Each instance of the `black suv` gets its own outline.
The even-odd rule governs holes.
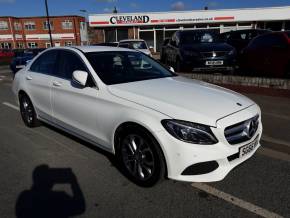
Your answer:
[[[270,30],[260,29],[247,29],[245,30],[241,30],[226,32],[221,34],[221,38],[227,43],[231,45],[236,48],[236,49],[239,54],[243,48],[244,49],[249,43],[252,39],[259,35],[260,35],[271,32]]]
[[[221,40],[219,35],[216,31],[212,30],[184,30],[175,32],[170,40],[167,45],[164,45],[163,49],[162,58],[165,64],[170,65],[174,67],[176,71],[180,72],[191,71],[207,71],[211,70],[234,71],[236,63],[236,52],[235,48],[229,45]]]

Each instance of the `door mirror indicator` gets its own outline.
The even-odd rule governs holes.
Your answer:
[[[88,73],[84,71],[80,71],[78,70],[73,72],[73,78],[72,76],[73,81],[82,86],[85,87],[87,82],[88,77]]]
[[[174,73],[175,71],[173,67],[171,66],[170,65],[169,70]]]

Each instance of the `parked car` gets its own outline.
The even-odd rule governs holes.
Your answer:
[[[14,56],[14,52],[12,50],[8,49],[0,49],[0,57],[13,57]]]
[[[7,49],[0,49],[0,65],[8,65],[11,63],[12,57],[13,59],[14,54],[13,50]]]
[[[170,38],[166,38],[163,42],[161,47],[160,54],[160,61],[163,63],[165,63],[165,52],[166,48],[170,41]]]
[[[221,38],[227,43],[231,45],[236,48],[236,49],[239,54],[241,50],[247,46],[252,39],[259,35],[260,35],[271,32],[270,30],[260,29],[248,29],[244,30],[240,30],[227,32],[221,34]]]
[[[243,70],[243,72],[253,73],[257,73],[262,76],[279,77],[286,77],[290,78],[290,32],[274,32],[261,35],[253,39],[247,47],[242,51],[241,62],[241,67]]]
[[[90,46],[92,47],[74,47],[52,48],[45,51],[36,58],[15,77],[12,88],[15,95],[19,101],[21,117],[28,127],[34,127],[38,125],[38,119],[79,137],[114,154],[128,177],[138,184],[144,186],[151,186],[165,176],[171,179],[183,181],[207,182],[221,180],[235,167],[251,157],[260,146],[259,142],[262,134],[261,112],[258,105],[246,97],[232,91],[210,84],[181,77],[165,68],[149,56],[137,51],[121,48]]]
[[[44,50],[45,49],[28,49],[26,50],[21,50],[15,51],[15,54],[12,60],[10,65],[10,69],[11,69],[13,74],[15,75],[18,71],[26,66],[28,62],[32,60],[38,53]]]
[[[119,42],[106,42],[102,43],[97,43],[93,45],[95,46],[107,46],[114,47],[118,47]]]
[[[219,35],[215,31],[211,30],[184,30],[182,31],[178,31],[174,33],[170,41],[164,49],[164,60],[167,65],[172,65],[178,71],[201,71],[216,70],[231,71],[231,72],[235,69],[236,59],[236,52],[235,48],[220,40]]]
[[[152,56],[151,52],[146,42],[147,41],[145,41],[141,39],[128,39],[124,40],[121,40],[119,43],[118,47],[128,48],[130,49],[134,49],[142,52],[146,54],[147,55]]]

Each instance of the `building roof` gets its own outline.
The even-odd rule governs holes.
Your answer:
[[[30,19],[41,18],[45,18],[45,19],[48,17],[44,16],[26,16],[22,17],[10,16],[0,16],[0,18],[7,18],[22,19]],[[61,15],[59,16],[49,16],[50,19],[53,18],[69,17],[74,17],[85,18],[85,17],[77,15]]]

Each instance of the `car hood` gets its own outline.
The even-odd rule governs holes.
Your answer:
[[[127,83],[108,86],[109,91],[114,95],[119,97],[144,106],[164,114],[174,119],[184,120],[212,126],[216,126],[216,121],[219,119],[244,109],[254,104],[254,102],[244,96],[224,88],[214,85],[196,80],[188,79],[179,76],[177,77],[172,77]]]
[[[234,49],[235,48],[226,43],[198,43],[196,44],[184,45],[181,47],[185,50],[190,50],[198,52],[204,52],[221,51],[230,51]]]

